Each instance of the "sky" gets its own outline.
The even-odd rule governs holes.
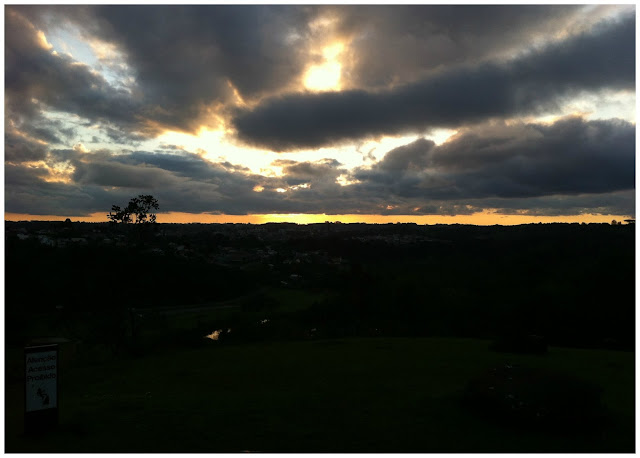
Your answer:
[[[160,203],[159,222],[391,222],[497,224],[563,221],[606,222],[635,216],[635,5],[196,5],[5,5],[5,99],[5,219],[105,221],[112,204],[124,206],[134,196],[151,193]]]

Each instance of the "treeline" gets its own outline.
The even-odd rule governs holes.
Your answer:
[[[58,306],[67,308],[87,310],[124,305],[132,307],[174,306],[224,300],[246,290],[246,285],[254,281],[251,274],[237,269],[225,268],[206,262],[200,258],[188,259],[178,256],[152,253],[135,245],[120,247],[109,247],[97,245],[77,246],[62,248],[51,247],[30,240],[6,242],[6,298],[7,308],[18,308],[36,312],[50,310]]]
[[[549,224],[506,227],[384,225],[376,228],[379,234],[390,237],[370,238],[371,230],[297,237],[268,245],[279,254],[274,260],[249,259],[252,267],[224,266],[209,261],[197,253],[215,253],[231,243],[226,237],[204,231],[175,239],[197,255],[189,258],[165,251],[163,255],[153,254],[152,245],[134,240],[127,246],[86,245],[57,248],[40,244],[36,239],[6,238],[5,268],[7,337],[18,338],[31,314],[63,308],[67,314],[93,313],[93,317],[127,323],[130,307],[174,306],[216,302],[281,285],[293,272],[301,278],[285,287],[319,292],[323,298],[305,310],[284,311],[271,301],[256,301],[225,323],[205,323],[211,329],[234,327],[234,339],[296,338],[351,335],[500,337],[507,335],[539,335],[553,345],[634,349],[635,336],[635,228],[631,226]],[[341,264],[313,262],[290,264],[278,263],[299,253],[319,252],[341,259]],[[258,238],[252,235],[232,241],[233,246],[246,252],[267,248]],[[269,318],[269,324],[256,326],[256,314]],[[411,242],[394,240],[393,236],[420,236]],[[153,241],[167,247],[167,240],[156,236]]]
[[[572,346],[633,348],[635,332],[635,243],[633,227],[554,225],[545,227],[525,226],[510,228],[482,228],[458,227],[440,235],[449,237],[449,241],[427,242],[396,247],[384,243],[334,242],[332,246],[351,260],[351,268],[335,298],[315,305],[308,316],[335,333],[370,332],[398,335],[448,335],[491,338],[515,334],[544,336],[551,344]]]

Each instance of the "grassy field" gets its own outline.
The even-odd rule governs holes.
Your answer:
[[[60,424],[58,430],[35,438],[23,435],[23,385],[15,380],[6,385],[5,452],[237,452],[246,451],[269,452],[634,452],[635,442],[634,354],[625,352],[552,348],[546,356],[513,355],[490,352],[487,341],[464,339],[403,339],[378,338],[230,345],[212,341],[202,348],[72,367],[61,374]],[[487,368],[507,363],[558,370],[600,385],[611,422],[597,434],[566,433],[561,431],[535,432],[496,424],[461,407],[461,395],[468,381]]]

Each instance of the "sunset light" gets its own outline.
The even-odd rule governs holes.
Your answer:
[[[636,324],[637,13],[635,4],[526,4],[318,3],[51,3],[11,2],[4,7],[4,187],[5,453],[200,454],[451,454],[635,453]]]
[[[340,62],[340,56],[344,49],[343,43],[337,43],[323,48],[322,55],[324,59],[324,63],[311,66],[308,70],[304,82],[306,88],[313,91],[338,91],[342,88],[340,82],[342,65]]]
[[[319,91],[334,90],[339,90],[340,88],[341,64],[337,62],[328,62],[321,65],[312,66],[308,71],[305,80],[305,87],[311,90]]]
[[[348,224],[353,223],[380,224],[413,223],[420,225],[451,224],[470,224],[482,226],[504,225],[508,226],[526,224],[575,223],[596,224],[609,223],[613,220],[622,221],[628,218],[624,215],[606,214],[589,214],[566,216],[508,215],[499,214],[494,209],[466,215],[445,216],[435,215],[387,215],[365,214],[313,214],[301,213],[236,215],[218,214],[194,214],[177,212],[159,213],[157,219],[159,223],[220,223],[251,224],[278,223],[313,224],[327,222]],[[64,221],[68,216],[44,215],[34,215],[10,213],[5,213],[5,220],[12,221]],[[86,216],[69,216],[73,221],[88,222],[105,222],[105,213],[98,213]]]
[[[635,77],[631,70],[634,9],[630,6],[567,6],[554,21],[543,14],[526,23],[525,7],[512,10],[520,26],[455,23],[443,7],[427,6],[388,8],[333,6],[298,11],[299,7],[266,8],[257,24],[240,8],[230,7],[229,14],[253,31],[246,42],[230,30],[189,26],[179,40],[165,29],[154,31],[159,23],[172,23],[174,7],[128,10],[160,41],[153,48],[120,20],[99,8],[72,9],[8,7],[7,19],[5,114],[6,214],[89,216],[104,213],[113,201],[138,193],[158,194],[161,214],[219,215],[284,213],[367,215],[392,212],[415,221],[457,217],[482,224],[488,210],[512,222],[517,213],[542,221],[634,215]],[[184,9],[186,24],[217,9]],[[147,9],[166,17],[162,22],[140,13]],[[576,49],[593,49],[596,53],[588,59]],[[501,26],[511,34],[505,40]]]

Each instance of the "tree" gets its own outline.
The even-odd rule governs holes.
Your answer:
[[[115,205],[113,205],[111,211],[107,216],[109,220],[115,223],[121,223],[126,224],[130,223],[139,224],[152,224],[156,222],[156,214],[151,212],[152,208],[154,211],[159,209],[158,201],[151,195],[139,195],[138,197],[132,198],[125,208]]]
[[[156,219],[156,214],[151,212],[159,209],[158,201],[151,195],[140,195],[131,199],[125,209],[113,204],[111,211],[107,216],[111,222],[120,223],[128,229],[123,232],[128,233],[130,243],[139,243],[139,247],[144,247],[146,239],[155,227]],[[116,307],[108,309],[101,320],[110,325],[114,353],[119,350],[126,336],[127,328],[131,328],[130,343],[131,351],[137,351],[137,332],[136,313],[134,307],[128,307],[120,302],[120,308]],[[129,231],[128,223],[133,223],[137,229]],[[129,282],[128,283],[136,286],[137,282]],[[129,314],[125,313],[125,307]],[[134,288],[133,293],[137,293]]]

